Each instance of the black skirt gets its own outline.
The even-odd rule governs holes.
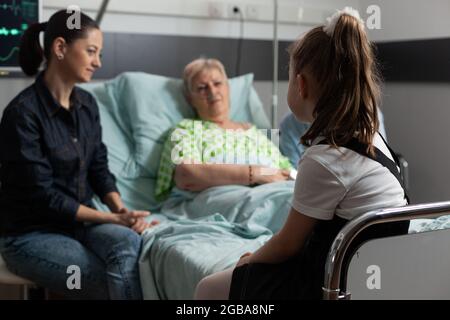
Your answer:
[[[229,300],[318,300],[322,299],[322,288],[324,283],[325,265],[329,250],[337,234],[348,221],[335,216],[333,220],[327,221],[319,221],[299,254],[285,262],[277,264],[253,263],[240,266],[233,271]],[[402,234],[407,234],[409,226],[409,221],[370,226],[360,233],[350,246],[344,259],[343,270],[347,270],[351,258],[356,250],[365,242],[371,239]],[[347,281],[343,274],[340,281]]]

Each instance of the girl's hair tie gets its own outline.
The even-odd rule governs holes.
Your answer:
[[[354,17],[360,24],[363,29],[364,29],[364,22],[361,18],[359,13],[357,10],[350,7],[346,7],[342,10],[336,10],[338,11],[331,16],[331,17],[327,18],[327,22],[323,28],[324,32],[331,37],[333,36],[336,25],[338,21],[342,15],[348,15]]]

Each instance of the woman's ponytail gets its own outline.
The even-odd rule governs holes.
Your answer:
[[[19,62],[24,73],[30,76],[36,75],[45,57],[48,66],[51,61],[51,51],[54,40],[60,37],[64,39],[69,46],[74,41],[81,38],[85,38],[88,30],[93,29],[99,29],[98,24],[88,16],[80,12],[80,28],[68,29],[67,22],[73,15],[65,10],[59,10],[51,16],[48,22],[33,24],[24,33],[21,40],[19,55]],[[39,40],[39,33],[44,30],[44,45],[42,49]]]
[[[19,54],[19,63],[24,73],[30,76],[37,74],[38,70],[44,59],[44,53],[39,41],[39,35],[41,31],[45,31],[47,24],[46,22],[44,23],[37,23],[32,25],[26,30],[21,39]]]

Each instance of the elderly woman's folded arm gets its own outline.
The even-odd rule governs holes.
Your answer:
[[[262,184],[286,180],[289,179],[290,170],[272,169],[258,165],[219,164],[181,164],[176,166],[174,176],[174,180],[176,185],[179,189],[191,191],[202,191],[211,187],[225,185],[245,185]]]
[[[216,164],[181,164],[176,166],[174,177],[176,186],[180,189],[192,191],[201,191],[210,187],[224,185],[236,184],[237,185],[248,185],[251,183],[250,178],[250,165],[238,165]]]

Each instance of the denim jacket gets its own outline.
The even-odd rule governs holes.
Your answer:
[[[5,109],[0,125],[0,235],[14,235],[42,229],[72,231],[78,224],[75,219],[76,213],[80,205],[92,206],[92,198],[95,192],[101,199],[108,193],[117,190],[114,177],[108,169],[107,150],[102,141],[102,137],[98,106],[95,100],[88,92],[76,87],[72,91],[69,110],[65,109],[53,98],[44,81],[44,75],[42,72],[37,78],[35,83],[20,93]]]

